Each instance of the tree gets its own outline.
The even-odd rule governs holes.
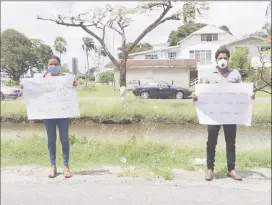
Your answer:
[[[62,66],[61,64],[61,72],[64,73],[70,73],[70,69],[69,71],[67,64],[63,64]]]
[[[242,48],[236,48],[236,49],[233,53],[230,60],[230,66],[233,68],[237,68],[243,70],[249,70],[250,68],[250,60],[248,56],[248,48],[246,47]]]
[[[209,10],[206,2],[187,1],[183,3],[182,7],[175,12],[170,13],[176,4],[182,3],[178,1],[156,1],[154,2],[140,2],[138,6],[134,8],[127,8],[123,6],[115,6],[107,5],[103,8],[98,9],[71,17],[67,17],[60,15],[56,18],[43,18],[38,16],[37,18],[41,20],[51,21],[64,26],[77,27],[82,29],[87,33],[95,38],[100,44],[109,58],[120,72],[120,86],[121,96],[124,96],[126,88],[126,67],[128,56],[137,44],[150,32],[160,25],[170,20],[181,20],[185,23],[196,18],[198,14],[201,15],[204,10]],[[133,16],[141,14],[141,15],[149,13],[155,10],[160,12],[159,16],[150,24],[146,27],[130,46],[127,46],[126,30],[130,25]],[[108,29],[111,29],[118,34],[122,38],[122,42],[121,46],[122,50],[122,60],[117,60],[109,50],[105,40],[105,35]]]
[[[13,29],[7,29],[1,33],[1,68],[3,68],[7,73],[11,79],[18,82],[21,76],[27,72],[28,70],[38,66],[38,58],[35,52],[35,48],[33,48],[32,43],[25,35]]]
[[[266,38],[270,36],[271,34],[271,23],[267,23],[262,27],[261,31],[266,35],[264,35]]]
[[[268,38],[271,34],[271,23],[266,23],[260,30],[253,33],[248,36],[253,36],[263,38],[267,39],[265,38]]]
[[[42,40],[36,39],[31,39],[32,45],[35,53],[37,57],[37,66],[36,68],[40,73],[43,69],[44,71],[47,67],[48,60],[53,54],[53,52],[50,46],[45,44],[44,43]]]
[[[189,21],[189,22],[185,24],[180,26],[176,31],[172,30],[168,38],[168,42],[170,46],[174,46],[178,44],[177,43],[188,36],[192,33],[196,31],[205,26],[207,25],[205,24],[200,23],[196,23],[193,21]]]
[[[154,49],[153,48],[149,43],[140,43],[138,44],[131,50],[129,54],[139,52],[150,50]],[[119,60],[120,59],[122,59],[122,52],[118,53]],[[132,43],[131,42],[126,45],[126,49],[131,46]],[[122,47],[119,47],[118,50],[121,51],[122,51]]]
[[[226,25],[223,25],[219,27],[220,29],[225,31],[231,35],[233,35],[230,30]]]
[[[96,47],[93,39],[88,37],[83,37],[83,43],[82,48],[85,52],[86,53],[87,65],[87,70],[86,68],[85,71],[85,82],[87,87],[87,74],[86,70],[88,71],[89,69],[89,57],[90,51],[95,50],[93,51],[97,52],[97,48]]]
[[[55,41],[54,40],[54,44],[53,46],[56,52],[59,52],[59,57],[61,61],[61,56],[63,52],[64,54],[67,50],[67,44],[66,40],[62,37],[57,37]]]
[[[266,62],[264,60],[264,55],[259,46],[258,45],[258,50],[260,57],[260,63],[261,65],[262,66],[258,67],[257,72],[254,73],[251,77],[251,79],[254,83],[254,89],[257,93],[259,91],[267,93],[271,95],[272,82],[271,75],[271,62],[269,67],[266,66]],[[271,57],[271,52],[270,55]]]
[[[270,2],[267,7],[265,12],[265,16],[270,19],[269,20],[271,20],[271,2]],[[270,18],[269,17],[270,15]]]
[[[110,82],[114,82],[114,72],[110,71],[108,71],[100,73],[99,77],[99,81],[102,83],[106,83],[109,84]]]

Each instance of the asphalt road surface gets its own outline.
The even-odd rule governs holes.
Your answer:
[[[56,179],[48,179],[46,176],[46,170],[39,168],[6,168],[1,170],[1,204],[4,205],[235,205],[267,205],[271,204],[271,170],[256,170],[245,172],[241,175],[245,178],[242,182],[235,181],[229,178],[224,178],[216,179],[211,182],[205,182],[203,173],[197,172],[189,172],[181,170],[176,171],[177,177],[171,181],[166,181],[160,178],[149,179],[141,178],[119,177],[115,174],[110,173],[104,170],[79,172],[69,179],[64,179],[61,173]]]

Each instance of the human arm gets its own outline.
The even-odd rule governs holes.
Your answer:
[[[199,79],[198,84],[204,84],[208,83],[207,78],[205,77],[203,77]],[[193,102],[197,102],[198,99],[195,93],[192,95],[192,98]]]

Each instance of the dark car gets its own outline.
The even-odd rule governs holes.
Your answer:
[[[189,89],[180,87],[177,87],[169,84],[169,83],[162,81],[154,81],[144,84],[143,86],[137,87],[133,90],[133,94],[136,96],[139,96],[144,99],[153,98],[164,98],[162,99],[171,98],[182,99],[187,97],[191,95],[192,93]]]

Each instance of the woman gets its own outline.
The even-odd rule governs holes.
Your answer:
[[[48,178],[52,178],[56,177],[57,170],[56,165],[56,142],[57,134],[56,129],[58,126],[60,139],[62,146],[62,151],[63,155],[64,167],[63,174],[65,178],[69,178],[71,177],[71,173],[69,167],[69,155],[70,149],[69,138],[69,134],[70,118],[62,118],[58,119],[45,119],[43,120],[46,128],[48,140],[48,148],[51,167],[50,168]],[[60,60],[57,56],[53,56],[49,59],[48,64],[48,69],[46,73],[45,73],[43,77],[47,78],[64,75],[65,74],[62,74],[60,70],[61,70]],[[73,85],[76,86],[76,82],[74,81]]]

